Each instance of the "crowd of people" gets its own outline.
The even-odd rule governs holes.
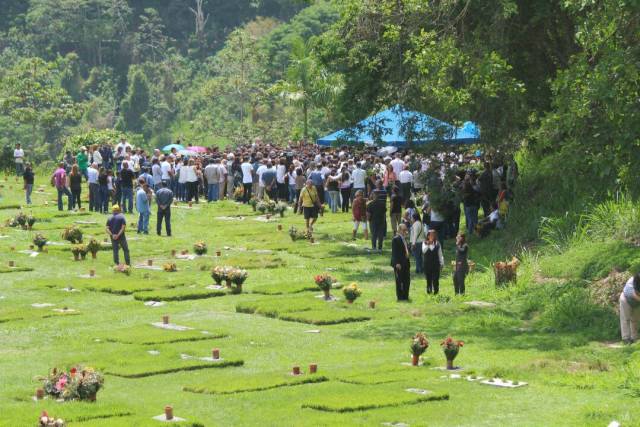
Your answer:
[[[174,148],[164,153],[157,149],[149,153],[121,139],[118,143],[80,147],[76,154],[68,150],[51,177],[51,183],[57,190],[59,211],[64,209],[63,196],[68,198],[67,209],[82,209],[82,189],[85,181],[88,188],[89,210],[103,213],[132,214],[136,209],[138,216],[137,232],[148,234],[152,206],[157,210],[156,232],[159,236],[164,221],[167,236],[171,235],[171,207],[174,201],[198,203],[203,199],[212,204],[225,199],[247,204],[254,199],[268,199],[290,204],[294,212],[303,215],[307,232],[312,233],[319,216],[326,210],[334,214],[350,214],[353,221],[352,238],[356,240],[361,228],[365,239],[371,239],[371,253],[382,253],[389,226],[394,237],[392,244],[392,264],[396,274],[399,301],[408,299],[410,259],[414,261],[416,273],[425,275],[427,293],[438,294],[440,273],[444,265],[443,250],[446,239],[456,238],[456,256],[454,272],[456,294],[464,294],[464,278],[468,269],[466,235],[475,234],[482,237],[505,223],[518,172],[514,158],[499,155],[485,156],[480,152],[421,154],[414,151],[372,147],[350,147],[332,148],[300,143],[282,147],[257,141],[226,150],[212,149],[199,153]],[[14,153],[17,175],[23,175],[27,204],[34,184],[34,174],[19,145]],[[461,214],[465,215],[466,233],[460,231]],[[114,228],[110,236],[125,235]]]

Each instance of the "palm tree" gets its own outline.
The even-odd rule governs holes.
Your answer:
[[[304,138],[308,140],[308,117],[310,108],[325,106],[337,97],[343,86],[341,79],[338,75],[330,73],[318,63],[313,53],[309,42],[305,42],[301,37],[297,37],[292,42],[290,61],[286,74],[286,80],[277,82],[270,90],[293,103],[299,105],[302,109],[304,124]]]

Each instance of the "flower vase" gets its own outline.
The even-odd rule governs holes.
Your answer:
[[[354,300],[350,299],[347,299],[347,303],[349,304],[353,304]]]
[[[96,400],[96,393],[93,393],[88,396],[87,400],[91,402],[95,402]]]
[[[86,260],[86,254],[80,254],[82,260]]]
[[[453,363],[454,359],[449,359],[448,357],[447,361],[447,365],[446,366],[447,370],[453,370],[454,368],[454,367]]]
[[[165,411],[165,419],[169,421],[172,420],[173,420],[174,416],[173,415],[173,408],[170,406],[165,406],[164,413]]]
[[[78,254],[73,254],[74,258],[74,261],[79,261],[80,259],[80,255]]]
[[[92,259],[97,259],[97,252],[91,252]]]
[[[421,357],[417,354],[412,354],[412,366],[418,366],[419,364],[419,357]]]
[[[323,289],[324,297],[324,299],[328,301],[329,300],[331,299],[330,289]]]
[[[226,286],[227,288],[231,288],[232,286],[232,281],[230,280],[226,280]]]

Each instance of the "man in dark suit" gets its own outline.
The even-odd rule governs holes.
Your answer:
[[[410,275],[410,253],[408,244],[406,240],[407,232],[407,228],[405,224],[399,224],[397,234],[392,241],[392,246],[391,265],[394,269],[396,284],[397,301],[409,301]]]

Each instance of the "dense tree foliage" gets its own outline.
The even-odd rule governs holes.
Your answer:
[[[35,155],[56,154],[68,136],[86,134],[93,129],[117,129],[150,146],[161,145],[179,136],[203,145],[225,141],[245,141],[258,138],[280,142],[303,137],[312,138],[355,122],[372,113],[399,103],[456,124],[470,119],[481,126],[484,144],[510,151],[523,150],[542,180],[552,176],[568,191],[616,188],[637,191],[639,174],[638,51],[640,4],[629,0],[506,0],[495,1],[359,0],[46,0],[5,0],[0,18],[0,144],[24,143]],[[590,177],[587,181],[576,179],[576,173]]]

